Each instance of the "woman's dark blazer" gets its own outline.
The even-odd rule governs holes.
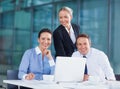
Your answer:
[[[57,27],[53,33],[53,37],[54,45],[56,53],[55,57],[56,56],[71,56],[74,51],[76,50],[76,46],[72,41],[67,31],[64,26],[60,25],[61,26]],[[75,34],[75,37],[77,37],[79,33],[80,28],[79,27],[78,25],[74,24],[72,24],[73,29]]]

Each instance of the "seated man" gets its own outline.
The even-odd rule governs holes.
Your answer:
[[[99,81],[104,81],[105,79],[110,80],[116,80],[114,75],[113,70],[110,65],[108,58],[105,53],[97,49],[91,47],[91,41],[88,35],[84,34],[80,34],[80,36],[79,34],[76,40],[76,44],[78,51],[74,52],[72,55],[74,57],[82,57],[86,58],[87,73],[85,74],[84,79],[84,80],[88,80],[90,76],[94,76],[99,78],[101,80]]]

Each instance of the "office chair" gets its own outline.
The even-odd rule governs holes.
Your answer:
[[[18,74],[19,70],[7,70],[7,79],[10,80],[18,80]],[[10,84],[7,84],[7,89],[18,89],[18,86]],[[28,88],[26,87],[20,86],[19,89],[30,89],[32,88]]]
[[[120,74],[115,74],[116,80],[119,81],[120,81]]]
[[[0,85],[0,89],[5,89],[7,88],[2,85]]]
[[[18,70],[7,70],[7,79],[10,80],[18,80]],[[7,89],[18,89],[18,86],[10,84],[7,84]]]

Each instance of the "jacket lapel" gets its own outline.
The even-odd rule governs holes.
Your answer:
[[[77,34],[78,34],[75,29],[76,29],[74,25],[72,23],[73,30],[76,38],[77,38]]]
[[[66,29],[65,30],[64,26],[62,30],[63,36],[64,41],[67,41],[69,45],[73,45],[72,46],[74,45]]]

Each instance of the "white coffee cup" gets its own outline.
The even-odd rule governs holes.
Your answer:
[[[43,75],[43,80],[48,81],[53,81],[54,80],[54,76],[52,75]]]
[[[88,81],[95,82],[99,82],[100,80],[101,79],[97,76],[89,76]]]

